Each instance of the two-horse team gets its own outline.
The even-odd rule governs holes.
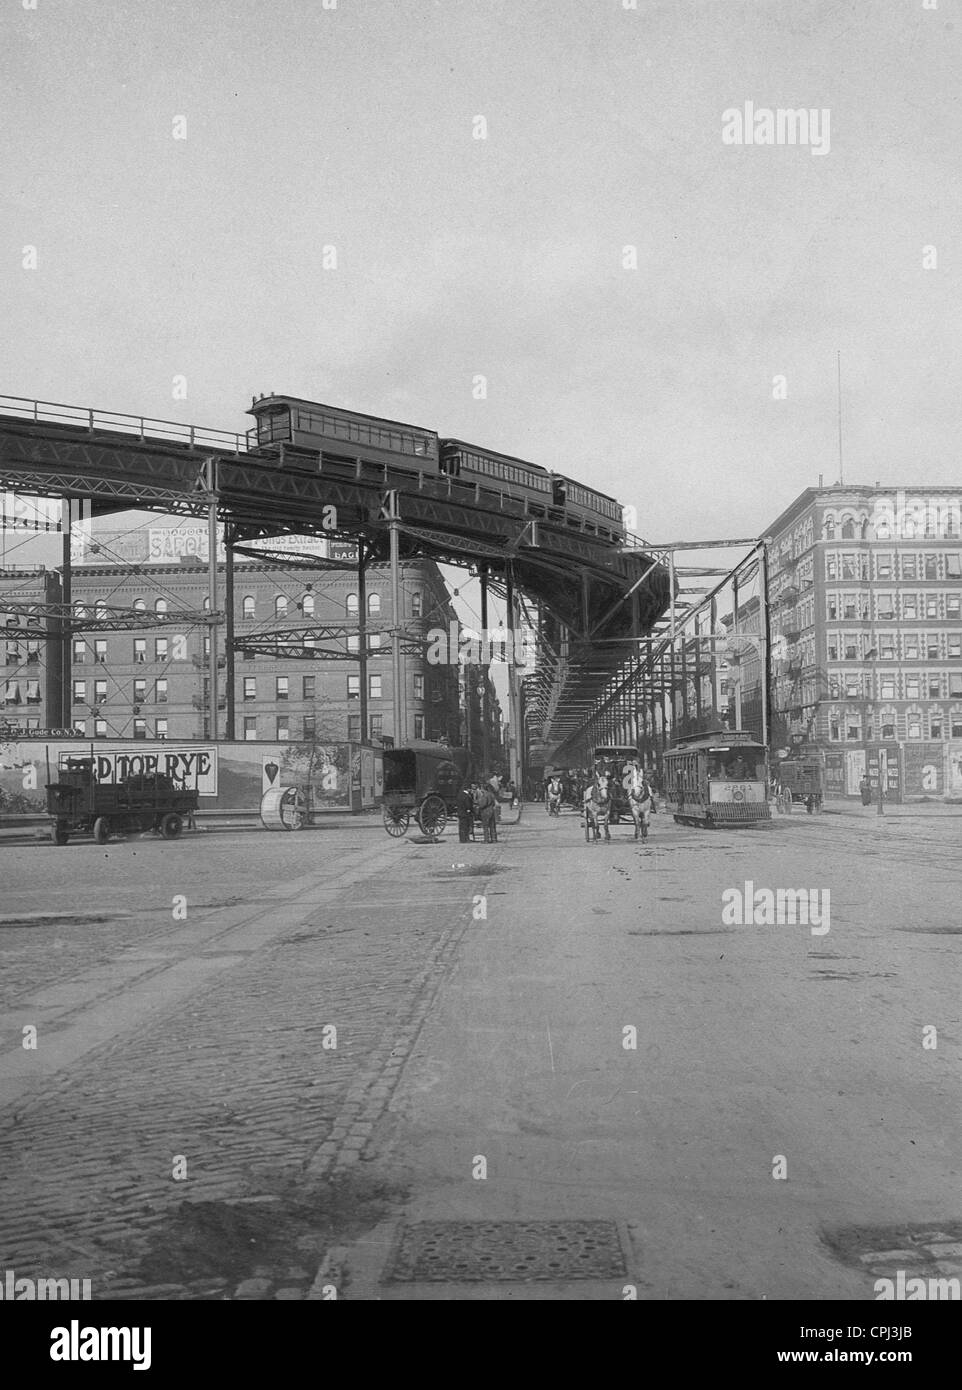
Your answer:
[[[598,843],[603,833],[605,842],[609,844],[611,839],[609,827],[612,803],[613,775],[602,767],[596,769],[593,778],[585,790],[583,804],[586,842]],[[654,808],[654,792],[640,761],[636,759],[624,766],[621,785],[627,795],[627,806],[634,824],[634,838],[643,842],[647,840],[651,813]]]

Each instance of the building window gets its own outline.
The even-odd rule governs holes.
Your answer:
[[[823,524],[823,538],[826,540],[836,540],[836,527],[834,518],[826,517]]]
[[[847,699],[857,699],[862,697],[862,684],[860,676],[851,674],[846,676],[845,681],[845,694]]]
[[[360,699],[360,679],[359,675],[349,675],[347,678],[347,699]]]
[[[840,741],[840,727],[838,721],[836,720],[830,722],[830,739],[834,741]]]
[[[84,639],[80,638],[73,641],[73,662],[77,664],[83,664],[86,659],[86,643]]]
[[[892,553],[884,553],[876,556],[876,575],[878,580],[891,580],[893,573],[894,560]]]
[[[142,718],[135,718],[133,722],[133,735],[134,739],[146,739],[147,735],[147,730],[146,721]]]
[[[288,600],[285,595],[280,594],[275,597],[274,604],[275,617],[278,618],[286,616],[288,611]]]
[[[84,680],[73,680],[73,703],[84,703],[86,699],[86,684]]]
[[[917,675],[905,676],[905,698],[909,700],[916,700],[921,698],[921,679]]]
[[[168,735],[168,722],[167,718],[163,717],[155,720],[155,737],[160,740],[165,740]]]
[[[938,633],[929,633],[927,636],[926,649],[927,659],[932,660],[938,660],[940,656],[940,643]]]
[[[895,639],[893,634],[880,635],[878,640],[879,652],[879,658],[883,660],[895,660]]]
[[[915,620],[918,616],[918,604],[917,595],[902,595],[902,618],[908,620]]]
[[[962,577],[962,554],[955,552],[945,555],[945,573],[947,578],[955,578]]]
[[[923,561],[923,577],[927,580],[934,580],[938,578],[937,556],[933,554],[925,554]]]
[[[930,673],[927,680],[928,697],[932,699],[937,699],[941,698],[941,679],[939,675]]]
[[[374,699],[380,699],[382,696],[382,678],[380,674],[372,674],[369,678],[369,698]]]
[[[929,724],[929,737],[933,740],[941,740],[943,735],[943,726],[942,719],[940,714],[931,714]]]
[[[880,698],[886,700],[894,700],[896,697],[896,684],[894,676],[884,676],[880,682]]]
[[[257,737],[257,720],[256,716],[246,716],[244,719],[244,737],[245,741],[255,741]]]
[[[826,578],[830,580],[835,580],[838,576],[838,563],[836,555],[828,555],[826,558]]]
[[[881,736],[883,740],[895,740],[895,724],[890,722],[888,723],[883,723],[881,729]]]
[[[939,603],[937,594],[927,594],[925,597],[925,617],[931,619],[939,619]]]
[[[419,714],[414,716],[414,735],[415,739],[424,739],[424,716]]]
[[[256,607],[254,595],[246,595],[243,599],[242,617],[246,620],[253,620],[255,617]]]
[[[146,680],[135,680],[133,684],[133,700],[135,704],[141,704],[146,702]]]
[[[107,660],[107,643],[106,639],[95,639],[95,653],[94,658],[95,664],[106,664]]]
[[[903,581],[908,580],[914,580],[918,578],[918,569],[917,556],[910,553],[908,554],[903,554],[901,558],[901,576]]]
[[[347,637],[347,651],[350,653],[359,653],[360,649],[360,640],[358,634],[349,634]]]
[[[27,664],[39,664],[40,658],[40,645],[39,641],[29,640],[26,645],[26,660]]]
[[[421,592],[416,590],[412,594],[412,606],[411,611],[413,617],[421,617],[423,612],[423,601]]]
[[[424,678],[424,674],[416,673],[413,678],[414,696],[415,699],[423,700],[425,691]]]
[[[349,715],[348,720],[348,737],[349,741],[359,741],[361,737],[360,715]]]
[[[905,660],[918,660],[920,651],[918,634],[903,634],[903,652]]]
[[[107,735],[107,721],[101,718],[97,718],[94,722],[94,737],[98,739],[106,739]]]
[[[922,736],[922,723],[920,714],[911,711],[907,716],[907,738],[914,740],[920,740]]]
[[[956,673],[954,672],[949,674],[949,693],[951,699],[962,697],[962,673]]]
[[[312,593],[306,592],[303,596],[300,606],[302,613],[306,616],[313,616],[315,612],[315,598]]]
[[[371,714],[370,721],[370,735],[372,739],[381,737],[383,725],[383,715],[380,713]]]
[[[958,621],[962,613],[962,601],[959,594],[950,594],[945,597],[946,611],[946,619]]]
[[[245,677],[243,680],[243,698],[244,702],[252,702],[256,701],[256,677]]]
[[[316,677],[312,675],[303,677],[302,693],[302,697],[305,701],[315,699]]]
[[[289,678],[285,676],[276,677],[276,682],[275,697],[277,701],[287,701],[289,698]]]
[[[276,716],[276,739],[279,741],[288,741],[290,737],[290,731],[289,716]]]
[[[316,736],[316,716],[313,714],[305,714],[303,721],[303,738],[307,741],[313,741]]]
[[[132,606],[134,611],[142,613],[146,611],[146,603],[144,599],[140,598],[135,600]]]
[[[845,660],[855,660],[859,659],[859,654],[858,650],[859,644],[858,636],[851,634],[845,634],[845,645],[844,649],[845,655]]]
[[[83,718],[78,718],[73,721],[72,728],[76,731],[86,736],[86,722]]]
[[[155,602],[154,609],[156,614],[161,615],[168,614],[169,608],[167,600],[163,598],[158,598]]]
[[[367,602],[368,614],[371,616],[378,616],[381,612],[381,598],[379,594],[375,592],[369,595]]]
[[[209,633],[203,637],[203,653],[205,657],[209,657],[211,650],[211,639]]]
[[[169,648],[168,639],[165,637],[159,637],[155,639],[155,661],[167,661]]]
[[[836,595],[829,595],[827,598],[827,620],[834,621],[838,619],[838,600]]]
[[[26,700],[28,704],[36,704],[41,703],[41,697],[40,684],[39,680],[26,680]]]
[[[858,616],[858,611],[857,596],[853,594],[845,594],[843,597],[843,615],[845,619],[856,619]]]
[[[860,741],[861,737],[861,726],[857,723],[849,723],[847,726],[847,739],[850,741]]]
[[[155,696],[154,698],[156,703],[166,703],[168,700],[168,682],[166,678],[162,678],[155,681]]]
[[[962,713],[958,712],[953,712],[951,718],[951,735],[952,739],[962,739]]]
[[[895,614],[894,605],[894,595],[890,594],[877,594],[877,616],[879,620],[892,620]]]
[[[962,634],[955,633],[955,634],[950,633],[948,636],[947,653],[949,659],[958,659],[962,658]]]
[[[347,594],[346,607],[346,611],[348,615],[356,615],[359,611],[359,606],[358,595],[354,593]]]
[[[368,633],[367,636],[368,643],[371,650],[376,650],[380,648],[381,644],[381,634],[375,632],[373,633]]]
[[[107,682],[98,680],[94,682],[94,703],[99,706],[107,701]]]

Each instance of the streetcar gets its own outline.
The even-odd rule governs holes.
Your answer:
[[[701,734],[681,738],[664,754],[664,796],[674,807],[674,818],[677,823],[708,827],[742,827],[771,821],[767,750],[749,733],[742,730],[721,733]]]
[[[439,839],[444,830],[449,815],[455,814],[458,795],[470,774],[471,759],[468,750],[419,740],[407,746],[385,749],[383,755],[383,792],[382,813],[385,829],[390,836],[398,838],[406,834],[413,816],[424,835],[433,840]]]
[[[614,498],[530,462],[450,438],[440,439],[436,431],[284,395],[268,394],[254,399],[249,411],[256,423],[246,434],[249,452],[280,461],[284,466],[314,472],[324,469],[326,461],[349,466],[358,477],[385,477],[388,470],[410,474],[421,488],[425,477],[436,479],[453,496],[470,494],[475,502],[485,501],[506,511],[546,520],[619,544],[625,540],[622,508]]]

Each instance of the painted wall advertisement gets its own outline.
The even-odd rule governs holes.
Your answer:
[[[324,745],[285,742],[181,743],[177,744],[109,741],[12,740],[0,741],[0,817],[45,813],[49,762],[49,781],[57,781],[57,769],[66,765],[68,758],[92,758],[97,781],[113,784],[129,776],[160,774],[199,792],[201,812],[258,812],[266,792],[274,787],[295,787],[310,794],[315,811],[343,811],[374,807],[383,779],[381,751],[346,742]]]

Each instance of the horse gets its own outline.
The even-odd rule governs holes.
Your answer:
[[[623,785],[628,794],[628,806],[634,823],[635,839],[647,840],[651,812],[654,804],[653,792],[642,769],[633,765],[628,769],[623,780]]]
[[[584,796],[585,827],[586,842],[592,842],[592,829],[594,833],[593,842],[600,840],[600,831],[603,826],[605,843],[610,843],[609,821],[611,804],[610,800],[609,777],[607,773],[596,773],[594,780],[590,784]]]
[[[554,778],[549,781],[546,792],[546,802],[548,814],[552,816],[558,816],[560,813],[562,794],[562,786],[558,778]]]

